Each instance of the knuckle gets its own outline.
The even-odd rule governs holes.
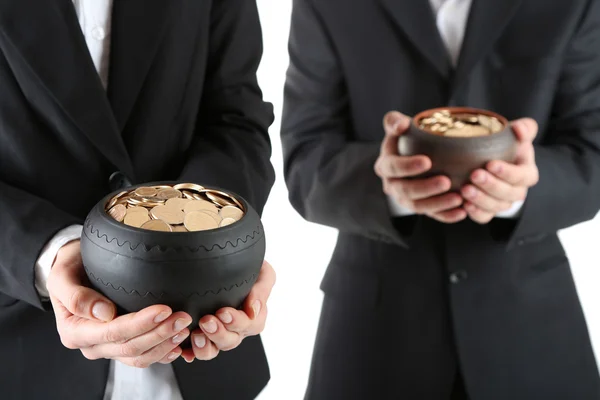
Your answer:
[[[92,361],[97,360],[100,358],[97,354],[89,349],[82,349],[81,352],[85,358]]]
[[[143,353],[142,352],[134,343],[130,342],[125,342],[119,346],[119,351],[121,356],[124,357],[135,357],[139,356]]]
[[[85,288],[79,286],[71,295],[68,301],[68,305],[67,306],[69,310],[74,314],[83,314],[84,310]]]
[[[61,336],[60,338],[63,346],[68,349],[74,350],[78,348],[74,341],[70,338],[66,336]]]
[[[150,366],[150,362],[143,357],[134,357],[132,361],[133,367],[141,369],[145,369],[149,367]]]

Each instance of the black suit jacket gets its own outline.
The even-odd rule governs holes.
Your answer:
[[[474,400],[600,399],[600,379],[568,261],[556,231],[593,218],[600,207],[600,2],[595,0],[474,0],[458,65],[451,65],[427,0],[295,0],[289,48],[291,61],[287,77],[282,133],[286,177],[292,204],[307,220],[340,229],[338,242],[322,285],[325,301],[307,397],[311,399],[448,399],[458,369],[462,371],[469,394]],[[380,182],[373,170],[383,136],[382,119],[386,112],[395,109],[410,115],[432,107],[462,105],[491,109],[511,119],[530,116],[538,121],[541,130],[534,144],[541,182],[530,190],[518,221],[494,220],[484,227],[468,220],[454,225],[442,225],[424,216],[392,218]]]
[[[3,0],[0,4],[0,227],[0,373],[0,397],[4,399],[102,399],[108,371],[108,361],[88,361],[77,351],[69,351],[61,345],[52,312],[40,299],[34,287],[34,265],[44,244],[61,228],[82,222],[93,205],[109,192],[109,175],[119,170],[134,183],[163,180],[184,180],[228,188],[242,195],[261,212],[275,177],[269,160],[271,149],[267,131],[273,120],[272,105],[263,102],[255,74],[262,55],[261,33],[255,0],[119,0],[114,2],[109,86],[107,94],[102,86],[87,49],[71,0]],[[254,399],[270,377],[260,338],[248,338],[237,350],[223,353],[215,361],[187,364],[180,360],[173,363],[184,399]]]

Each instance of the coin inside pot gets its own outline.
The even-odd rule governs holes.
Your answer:
[[[445,175],[451,179],[451,191],[458,191],[464,185],[470,181],[470,173],[479,168],[484,168],[489,161],[496,160],[514,162],[517,148],[517,141],[507,119],[501,115],[488,110],[464,107],[444,107],[423,111],[414,117],[407,132],[399,138],[398,149],[400,155],[410,156],[415,155],[426,155],[432,160],[432,169],[416,178],[424,178],[437,175]]]

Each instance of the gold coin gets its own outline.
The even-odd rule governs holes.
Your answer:
[[[167,200],[173,198],[178,198],[182,197],[182,193],[178,190],[171,188],[167,188],[159,191],[156,195],[156,197],[163,200]]]
[[[237,206],[242,210],[244,210],[243,205],[236,199],[232,196],[226,193],[216,190],[208,190],[203,193],[210,199],[210,200],[222,206],[232,205]]]
[[[448,117],[452,116],[451,115],[451,114],[450,110],[441,110],[440,112],[443,116]]]
[[[154,219],[156,220],[151,220],[143,224],[141,227],[143,229],[166,232],[171,232],[173,231],[171,226],[165,222],[159,219]]]
[[[111,199],[108,204],[107,203],[106,209],[110,209],[111,208],[117,204],[122,200],[123,196],[127,195],[129,193],[126,191],[124,191],[120,193],[111,198]]]
[[[140,187],[134,190],[135,195],[139,196],[140,197],[152,197],[156,196],[158,191],[153,187]]]
[[[206,210],[199,210],[199,212],[202,212],[207,214],[211,216],[215,221],[219,225],[222,220],[222,219],[220,215],[212,211]]]
[[[139,212],[142,213],[144,213],[148,214],[148,210],[146,208],[142,207],[130,207],[126,209],[128,214]]]
[[[153,186],[153,188],[157,190],[157,192],[163,189],[169,189],[173,187],[166,185],[159,185],[157,186]]]
[[[461,129],[464,128],[465,124],[464,123],[460,121],[456,121],[455,123],[454,121],[453,128],[457,129]]]
[[[219,210],[219,214],[223,219],[228,218],[232,218],[237,221],[238,221],[244,216],[244,212],[238,208],[234,206],[226,206]]]
[[[175,208],[181,210],[183,210],[185,205],[192,200],[185,198],[171,198],[164,203],[168,207]]]
[[[195,199],[194,196],[195,195],[191,192],[183,190],[182,192],[183,198],[190,199]]]
[[[430,125],[434,124],[438,122],[436,118],[430,117],[429,118],[425,118],[421,121],[423,124]]]
[[[141,227],[142,225],[150,220],[148,213],[136,212],[132,213],[129,213],[125,216],[124,221],[125,224],[129,226],[136,227]]]
[[[433,118],[440,119],[438,118],[443,118],[444,115],[440,112],[437,112],[433,113]]]
[[[187,213],[194,211],[205,210],[211,211],[217,214],[218,214],[218,210],[216,206],[213,204],[205,200],[193,200],[189,202],[184,206],[184,212]]]
[[[188,232],[184,225],[174,225],[176,226],[172,226],[172,231],[175,232]]]
[[[163,221],[169,224],[177,225],[183,223],[185,215],[182,210],[164,205],[154,207],[151,211],[151,215],[155,218]]]
[[[224,227],[236,223],[234,222],[238,222],[235,219],[231,218],[224,218],[219,225],[219,227]]]
[[[127,210],[125,206],[121,204],[118,204],[111,208],[108,212],[109,215],[115,220],[119,222],[122,222],[125,217],[127,213]]]
[[[198,211],[193,211],[186,214],[184,222],[185,227],[191,232],[198,231],[208,230],[218,228],[218,224],[216,222],[209,214]]]
[[[476,125],[465,125],[465,127],[461,129],[452,129],[445,132],[444,136],[451,137],[471,137],[486,136],[490,134],[489,129],[485,127]]]
[[[435,124],[430,128],[432,132],[438,132],[440,130],[441,126],[440,124]]]
[[[491,119],[491,127],[492,133],[497,133],[501,131],[504,127],[504,126],[497,118],[493,117]]]
[[[184,190],[188,190],[196,192],[201,192],[205,190],[203,186],[195,184],[189,183],[181,183],[173,186],[173,189],[180,190],[180,191]]]

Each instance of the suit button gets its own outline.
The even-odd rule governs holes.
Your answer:
[[[459,270],[450,274],[449,279],[450,283],[455,284],[457,284],[467,279],[469,277],[468,276],[467,272],[463,270]]]
[[[109,178],[109,183],[110,189],[111,191],[115,191],[132,185],[128,178],[122,173],[122,172],[119,171],[112,173]]]

